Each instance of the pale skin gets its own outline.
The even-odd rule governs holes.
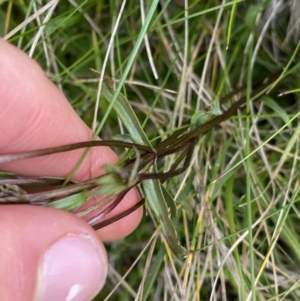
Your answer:
[[[5,41],[0,40],[0,154],[13,153],[62,145],[90,140],[92,136],[92,131],[78,116],[62,93],[52,84],[38,65],[25,54]],[[107,256],[102,241],[110,241],[122,238],[130,233],[136,228],[142,217],[142,208],[137,210],[128,216],[96,232],[83,221],[70,213],[48,208],[22,205],[0,206],[0,238],[1,242],[0,253],[0,300],[9,301],[32,301],[36,293],[37,285],[37,273],[40,260],[49,246],[59,239],[71,233],[86,235],[92,237],[103,262],[101,267],[98,290],[104,285],[107,271]],[[7,171],[29,176],[37,176],[46,175],[66,177],[82,154],[83,150],[75,151],[0,165],[0,170]],[[109,148],[103,147],[93,149],[75,175],[74,180],[81,181],[100,175],[103,164],[116,162],[119,157]],[[115,215],[134,205],[140,198],[137,190],[131,190],[118,207],[114,211]],[[96,295],[96,291],[90,295]]]

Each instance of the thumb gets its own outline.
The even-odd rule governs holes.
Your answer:
[[[2,206],[0,212],[0,221],[1,237],[0,260],[1,264],[0,273],[1,284],[0,289],[0,301],[40,301],[67,300],[78,301],[91,300],[104,285],[107,272],[107,256],[103,245],[99,240],[96,234],[87,224],[70,213],[54,209],[22,205]]]

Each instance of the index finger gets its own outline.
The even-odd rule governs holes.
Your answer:
[[[0,119],[0,143],[1,147],[0,154],[13,153],[57,146],[72,143],[91,140],[92,132],[75,112],[63,94],[52,84],[38,65],[25,54],[13,46],[4,41],[0,40]],[[0,166],[1,170],[13,172],[20,175],[35,176],[47,175],[52,176],[67,177],[85,150],[75,150],[70,152],[8,163]],[[104,164],[117,162],[118,157],[109,147],[99,147],[91,150],[74,176],[75,181],[83,181],[101,175]],[[113,240],[125,236],[135,228],[141,219],[142,211],[141,209],[134,212],[127,217],[109,226],[98,231],[101,239],[106,240]],[[114,212],[114,214],[121,212],[139,202],[139,194],[134,188],[126,196]]]

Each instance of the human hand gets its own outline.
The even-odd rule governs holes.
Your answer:
[[[91,300],[104,285],[107,272],[107,256],[102,241],[110,241],[124,237],[134,230],[142,217],[142,208],[137,210],[126,217],[96,232],[82,220],[70,213],[55,209],[42,207],[23,205],[6,205],[0,207],[0,301],[7,301],[54,301],[67,300],[71,301]],[[62,145],[90,140],[92,136],[92,132],[77,115],[64,96],[47,78],[42,70],[36,63],[15,47],[0,39],[0,154],[13,153]],[[0,170],[28,176],[39,176],[43,175],[64,177],[68,175],[82,154],[83,150],[74,151],[19,161],[0,165]],[[98,147],[92,149],[74,176],[74,180],[83,181],[101,174],[101,166],[106,163],[115,163],[118,159],[116,154],[108,147]],[[119,206],[114,210],[114,214],[119,213],[139,202],[139,193],[133,188],[125,197]]]

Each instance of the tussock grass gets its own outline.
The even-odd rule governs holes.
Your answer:
[[[299,84],[299,18],[300,8],[297,0],[281,1],[274,0],[252,1],[157,1],[147,32],[141,33],[142,24],[149,18],[150,1],[71,1],[2,1],[0,8],[0,34],[32,56],[42,66],[49,77],[67,96],[74,108],[85,122],[93,128],[103,122],[101,137],[108,139],[125,131],[114,113],[107,114],[107,103],[99,98],[99,108],[96,112],[99,75],[89,70],[92,68],[123,82],[122,93],[126,95],[153,144],[165,138],[176,129],[188,124],[196,112],[207,109],[213,101],[229,96],[227,102],[220,104],[220,114],[243,96],[247,104],[235,115],[199,138],[186,173],[169,180],[164,184],[176,200],[179,211],[175,222],[180,241],[191,251],[185,258],[172,253],[160,233],[158,222],[149,209],[138,229],[124,240],[107,245],[110,257],[110,269],[107,284],[96,300],[299,300],[300,288],[299,173],[300,161]],[[256,95],[251,92],[279,70],[276,82]],[[159,163],[160,171],[168,170],[177,156],[171,156]],[[142,40],[141,47],[131,54],[139,36]]]

